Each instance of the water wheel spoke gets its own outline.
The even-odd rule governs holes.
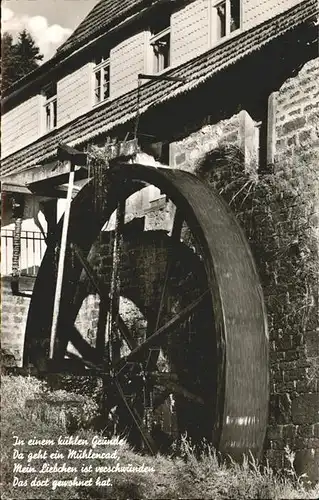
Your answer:
[[[100,303],[99,308],[98,321],[96,335],[96,348],[98,355],[102,364],[103,361],[106,341],[105,336],[106,327],[107,319],[108,306],[108,302],[105,298],[100,296]]]
[[[83,365],[84,366],[91,369],[95,370],[99,372],[102,372],[102,367],[86,359],[81,357],[74,353],[70,351],[67,351],[66,354],[70,359],[77,361]]]
[[[160,348],[156,347],[157,348],[150,348],[148,358],[145,367],[145,371],[147,372],[155,370],[160,352]]]
[[[166,401],[168,397],[172,394],[172,390],[168,389],[165,389],[164,391],[154,397],[153,402],[153,410],[155,410]]]
[[[114,363],[120,359],[120,351],[121,341],[117,326],[117,320],[119,315],[120,295],[120,266],[122,254],[123,240],[123,230],[125,222],[125,213],[126,201],[122,199],[117,203],[114,236],[112,254],[112,266],[109,297],[109,312],[107,316],[106,327],[106,334],[109,341],[109,347],[108,354],[110,363]]]
[[[193,393],[178,383],[178,377],[174,374],[164,373],[158,372],[160,373],[150,373],[149,376],[152,380],[155,385],[159,385],[167,389],[166,396],[164,400],[168,397],[169,394],[173,394],[180,395],[190,401],[203,405],[205,401],[200,397]]]
[[[167,259],[164,277],[164,280],[162,288],[159,306],[157,317],[155,325],[155,331],[158,329],[163,308],[165,300],[167,285],[170,275],[173,262],[173,259],[171,255],[168,255],[168,259]],[[184,220],[184,217],[180,211],[176,209],[176,211],[173,223],[171,234],[171,238],[174,242],[180,240],[181,233]]]
[[[135,349],[136,348],[138,344],[136,340],[131,333],[129,329],[123,319],[119,314],[116,319],[117,325],[123,337],[131,351]]]
[[[80,248],[77,244],[73,243],[71,243],[71,247],[74,251],[76,256],[80,262],[92,284],[100,296],[100,297],[104,297],[104,293],[103,286],[101,286],[101,282],[96,273],[83,254],[82,250]]]
[[[86,272],[92,284],[97,291],[100,297],[100,307],[97,331],[97,342],[96,346],[98,351],[103,355],[105,339],[105,332],[107,321],[107,314],[110,305],[110,301],[105,287],[88,261],[84,256],[81,250],[77,245],[73,243],[72,246],[74,249],[75,253]],[[138,345],[125,323],[121,316],[118,313],[115,318],[115,321],[124,339],[127,343],[130,349],[133,350]]]
[[[144,425],[141,417],[134,407],[129,403],[123,391],[121,386],[115,377],[114,382],[118,392],[127,410],[138,429],[142,437],[150,452],[154,455],[158,452],[157,447],[155,442],[150,434]]]
[[[152,346],[160,341],[160,337],[162,337],[170,332],[196,309],[201,303],[206,295],[208,294],[209,290],[206,290],[196,299],[156,331],[146,339],[143,343],[138,345],[129,355],[124,358],[122,358],[114,364],[114,369],[124,362],[132,361],[138,358],[138,356],[144,352]]]
[[[174,261],[174,255],[169,252],[165,267],[164,276],[164,281],[162,287],[155,325],[148,325],[148,332],[157,331],[159,327],[165,303],[167,288]],[[175,214],[172,226],[171,239],[173,244],[180,239],[184,218],[181,211],[176,208]],[[154,347],[149,349],[148,358],[145,366],[145,370],[147,373],[156,369],[158,360],[160,353],[160,347]],[[153,407],[153,384],[149,381],[145,383],[144,392],[144,401]],[[145,421],[147,422],[149,416],[145,415]]]
[[[83,337],[76,327],[75,325],[70,325],[69,330],[69,339],[73,345],[77,350],[83,358],[95,364],[98,364],[99,358],[96,349],[91,346]]]

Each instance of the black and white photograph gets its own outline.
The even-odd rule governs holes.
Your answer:
[[[1,7],[1,496],[4,500],[189,499],[226,500],[319,499],[319,0],[3,0]]]

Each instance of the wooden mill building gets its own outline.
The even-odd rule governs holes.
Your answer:
[[[319,145],[318,90],[319,72],[318,45],[318,7],[317,0],[100,0],[51,59],[9,88],[2,98],[2,153],[1,174],[4,211],[2,221],[2,263],[3,289],[2,346],[12,364],[21,362],[23,338],[29,299],[25,290],[30,290],[45,249],[45,239],[52,231],[63,210],[68,172],[56,157],[58,145],[63,143],[82,151],[130,140],[138,145],[139,161],[160,162],[170,167],[195,172],[205,159],[224,168],[240,152],[242,172],[257,179],[271,178],[284,192],[295,182],[300,206],[309,207],[309,254],[315,270],[318,251],[318,227],[313,201],[318,179],[316,167],[312,168],[313,182],[303,181],[304,170],[298,170],[295,163],[307,151],[316,154]],[[273,294],[283,303],[282,316],[293,301],[293,294],[277,272],[272,261],[267,268],[274,269],[263,279],[270,317],[271,361],[271,388],[270,425],[266,444],[267,455],[274,465],[283,466],[285,442],[296,451],[296,467],[315,477],[318,463],[318,383],[311,374],[311,360],[315,355],[317,340],[315,318],[304,325],[298,316],[284,328],[278,319]],[[154,188],[139,206],[151,226],[152,213],[165,209],[166,199]],[[307,293],[313,302],[309,307],[309,319],[314,313],[319,294],[310,283]],[[75,196],[88,177],[87,170],[78,167]],[[262,275],[267,255],[266,250],[257,262]],[[20,244],[14,245],[18,219],[20,226]],[[296,236],[294,247],[299,256],[301,242]],[[228,183],[237,176],[229,167]],[[285,245],[278,235],[278,254]],[[271,292],[267,288],[274,278],[276,284]],[[12,286],[12,272],[18,286]],[[205,174],[211,168],[205,161]]]

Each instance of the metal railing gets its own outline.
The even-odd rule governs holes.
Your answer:
[[[44,237],[40,232],[32,231],[21,231],[21,243],[20,264],[21,276],[27,276],[34,277],[36,276],[46,249],[46,245]],[[12,274],[13,237],[14,231],[10,229],[1,229],[1,276],[7,276]]]

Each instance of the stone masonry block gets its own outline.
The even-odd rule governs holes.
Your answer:
[[[313,438],[306,438],[296,437],[294,444],[295,449],[310,449],[312,448],[319,449],[319,439]]]
[[[284,378],[283,376],[284,382],[287,382],[297,380],[305,380],[307,377],[307,373],[305,368],[292,368],[292,369],[284,371]]]
[[[297,144],[297,140],[296,136],[291,136],[293,137],[288,138],[287,143],[288,146],[295,146]]]
[[[285,360],[288,361],[294,361],[298,359],[300,355],[298,351],[294,350],[290,350],[285,352]]]
[[[308,105],[304,107],[304,112],[305,114],[310,113],[314,110],[314,109],[319,107],[319,103],[317,102],[318,103],[313,103]]]
[[[175,156],[175,163],[176,165],[180,165],[184,163],[186,159],[186,157],[185,153],[182,153]]]
[[[294,116],[302,114],[301,113],[301,108],[299,107],[295,109],[290,111],[289,113],[288,111],[288,115],[290,116]]]
[[[296,436],[297,432],[297,426],[292,424],[287,424],[289,425],[284,425],[282,431],[284,439],[285,438],[293,438]]]
[[[304,380],[297,380],[296,383],[296,390],[298,394],[308,393],[310,392],[314,393],[318,393],[318,381],[314,379],[310,380],[309,381],[306,377]]]
[[[316,111],[308,115],[307,119],[307,123],[315,125],[319,123],[319,111]]]
[[[291,410],[292,400],[290,394],[286,393],[287,394],[279,394],[271,396],[270,401],[269,413],[270,419],[270,424],[277,424],[282,425],[291,423]]]
[[[297,428],[297,432],[298,436],[305,438],[319,437],[314,435],[314,430],[315,426],[316,425],[319,425],[319,424],[317,424],[313,425],[302,425],[296,426]]]
[[[318,352],[319,348],[318,349],[319,341],[319,331],[314,331],[310,332],[306,332],[305,336],[306,352],[308,357],[314,357],[318,356]]]
[[[282,127],[282,135],[288,134],[294,131],[302,128],[306,123],[306,118],[304,117],[298,117],[285,123]]]
[[[306,474],[307,476],[307,481],[314,482],[318,480],[319,460],[319,450],[311,449],[307,449],[303,450],[300,450],[296,452],[295,460],[294,464],[297,475]]]
[[[296,382],[294,381],[287,381],[289,382],[276,383],[275,388],[275,392],[279,394],[288,393],[294,393],[296,390]]]
[[[269,426],[267,430],[267,439],[271,440],[269,441],[275,440],[282,439],[283,435],[283,426],[279,425],[272,425],[274,426]]]
[[[292,411],[292,419],[293,423],[298,424],[313,424],[319,421],[319,401],[318,394],[311,393],[301,395],[293,400],[291,409]]]
[[[278,151],[282,151],[286,150],[287,146],[287,140],[284,136],[282,139],[278,139],[276,142],[276,150]]]

